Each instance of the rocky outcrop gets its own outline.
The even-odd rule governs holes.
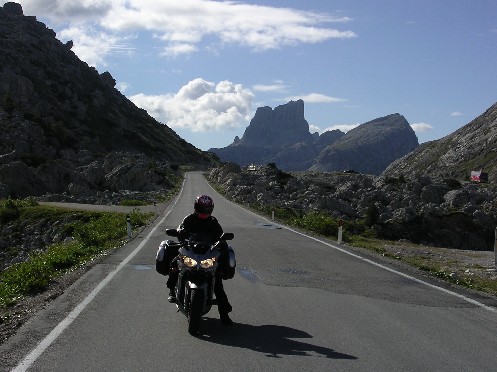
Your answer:
[[[315,171],[336,171],[346,169],[352,169],[361,173],[380,175],[390,163],[414,150],[419,145],[417,137],[407,121],[402,115],[394,114],[385,117],[379,118],[356,127],[330,145],[318,155],[310,170]]]
[[[276,162],[281,168],[298,170],[307,168],[317,151],[314,145],[314,136],[310,134],[308,124],[304,116],[304,104],[302,100],[288,102],[284,105],[277,106],[274,110],[269,107],[259,107],[241,139],[236,137],[232,144],[224,148],[214,148],[209,150],[217,155],[224,162],[234,162],[241,165],[247,165],[252,163],[261,164]]]
[[[420,175],[427,174],[434,178],[442,179],[447,178],[454,178],[462,180],[468,180],[472,171],[482,170],[489,174],[489,181],[493,183],[497,182],[497,103],[490,107],[487,111],[455,132],[439,140],[423,144],[413,152],[399,159],[393,163],[385,170],[385,174],[397,176],[415,177]]]
[[[267,107],[259,108],[241,139],[237,137],[229,147],[208,150],[219,156],[222,161],[236,163],[240,165],[274,163],[281,169],[289,171],[301,171],[305,170],[330,171],[352,169],[359,172],[374,174],[379,174],[393,161],[403,156],[417,147],[418,143],[416,135],[403,116],[396,114],[374,120],[359,126],[346,134],[338,130],[328,131],[320,135],[316,133],[312,136],[309,132],[309,126],[304,117],[304,102],[301,100],[276,107],[274,111]]]
[[[493,250],[494,233],[497,222],[497,186],[462,183],[455,180],[438,180],[425,176],[409,179],[398,177],[376,176],[363,174],[306,172],[286,173],[271,165],[258,167],[255,171],[244,169],[234,164],[228,164],[222,167],[214,169],[209,176],[210,181],[221,186],[227,197],[239,203],[292,210],[296,215],[313,211],[320,211],[347,221],[369,221],[380,237],[394,240],[399,239],[407,239],[415,243],[463,249],[484,250]],[[377,216],[371,221],[371,215]]]
[[[201,168],[212,166],[216,161],[211,154],[204,153],[187,143],[168,127],[157,122],[143,110],[138,108],[115,88],[116,81],[108,71],[101,74],[80,60],[71,50],[72,43],[64,44],[55,38],[55,33],[33,17],[23,15],[22,7],[15,3],[6,3],[0,10],[0,47],[2,59],[0,66],[0,198],[11,196],[18,197],[60,194],[92,194],[124,190],[143,191],[166,189],[171,186],[171,182],[179,165],[190,164]]]
[[[237,145],[263,147],[269,148],[278,147],[304,142],[312,142],[313,138],[309,131],[309,125],[304,116],[304,103],[302,99],[297,101],[291,101],[284,105],[277,106],[274,110],[268,106],[258,108],[254,116]]]

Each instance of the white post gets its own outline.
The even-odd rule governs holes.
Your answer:
[[[128,238],[131,238],[131,224],[130,217],[131,216],[127,215],[126,223],[127,227],[127,234]]]
[[[343,238],[343,220],[339,220],[338,225],[339,225],[338,230],[338,244],[342,244]]]
[[[273,209],[272,214],[272,221],[276,220],[275,219],[275,213]]]
[[[494,250],[495,257],[494,262],[497,270],[497,228],[496,226],[495,233]]]

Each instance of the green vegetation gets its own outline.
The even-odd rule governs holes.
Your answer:
[[[0,307],[12,306],[24,296],[37,293],[46,289],[52,280],[67,272],[83,265],[87,262],[124,243],[127,235],[126,226],[126,214],[105,212],[90,212],[41,206],[30,200],[24,201],[10,200],[0,201],[0,227],[8,223],[12,224],[27,225],[41,220],[50,221],[60,221],[62,230],[73,238],[64,242],[51,245],[46,250],[32,252],[27,261],[12,265],[0,273]],[[154,213],[140,213],[134,210],[130,215],[132,226],[136,228],[147,224]]]
[[[145,201],[133,199],[122,199],[120,203],[121,206],[142,206],[149,205],[150,203]]]
[[[330,238],[336,238],[338,234],[339,220],[325,212],[321,211],[313,211],[308,213],[304,213],[288,208],[283,208],[275,206],[264,206],[255,204],[250,207],[266,216],[272,216],[274,210],[275,219],[278,221],[300,229],[312,232]],[[375,236],[374,231],[367,228],[363,221],[346,221],[343,226],[344,238],[344,242],[351,242],[357,236],[363,235],[368,237]]]

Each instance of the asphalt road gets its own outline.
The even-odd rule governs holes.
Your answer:
[[[225,200],[211,189],[199,173],[189,173],[180,196],[158,220],[131,242],[97,265],[35,317],[1,348],[0,352],[9,354],[9,362],[1,370],[60,371],[245,371],[495,371],[497,367],[497,313],[493,304],[484,305],[426,282],[381,266],[346,251],[335,244],[310,237],[274,224]],[[167,302],[166,278],[155,272],[155,252],[161,240],[165,239],[165,229],[177,226],[192,209],[194,196],[206,192],[216,200],[214,213],[226,231],[236,234],[232,243],[237,255],[237,275],[224,284],[234,310],[231,315],[236,324],[231,327],[221,325],[216,307],[203,318],[199,338],[188,335],[186,318]]]

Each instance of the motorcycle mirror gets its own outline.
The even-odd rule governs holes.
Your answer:
[[[166,229],[166,235],[176,237],[178,236],[178,232],[177,229]]]
[[[221,235],[221,240],[230,240],[234,239],[234,233],[223,233],[222,237]]]

